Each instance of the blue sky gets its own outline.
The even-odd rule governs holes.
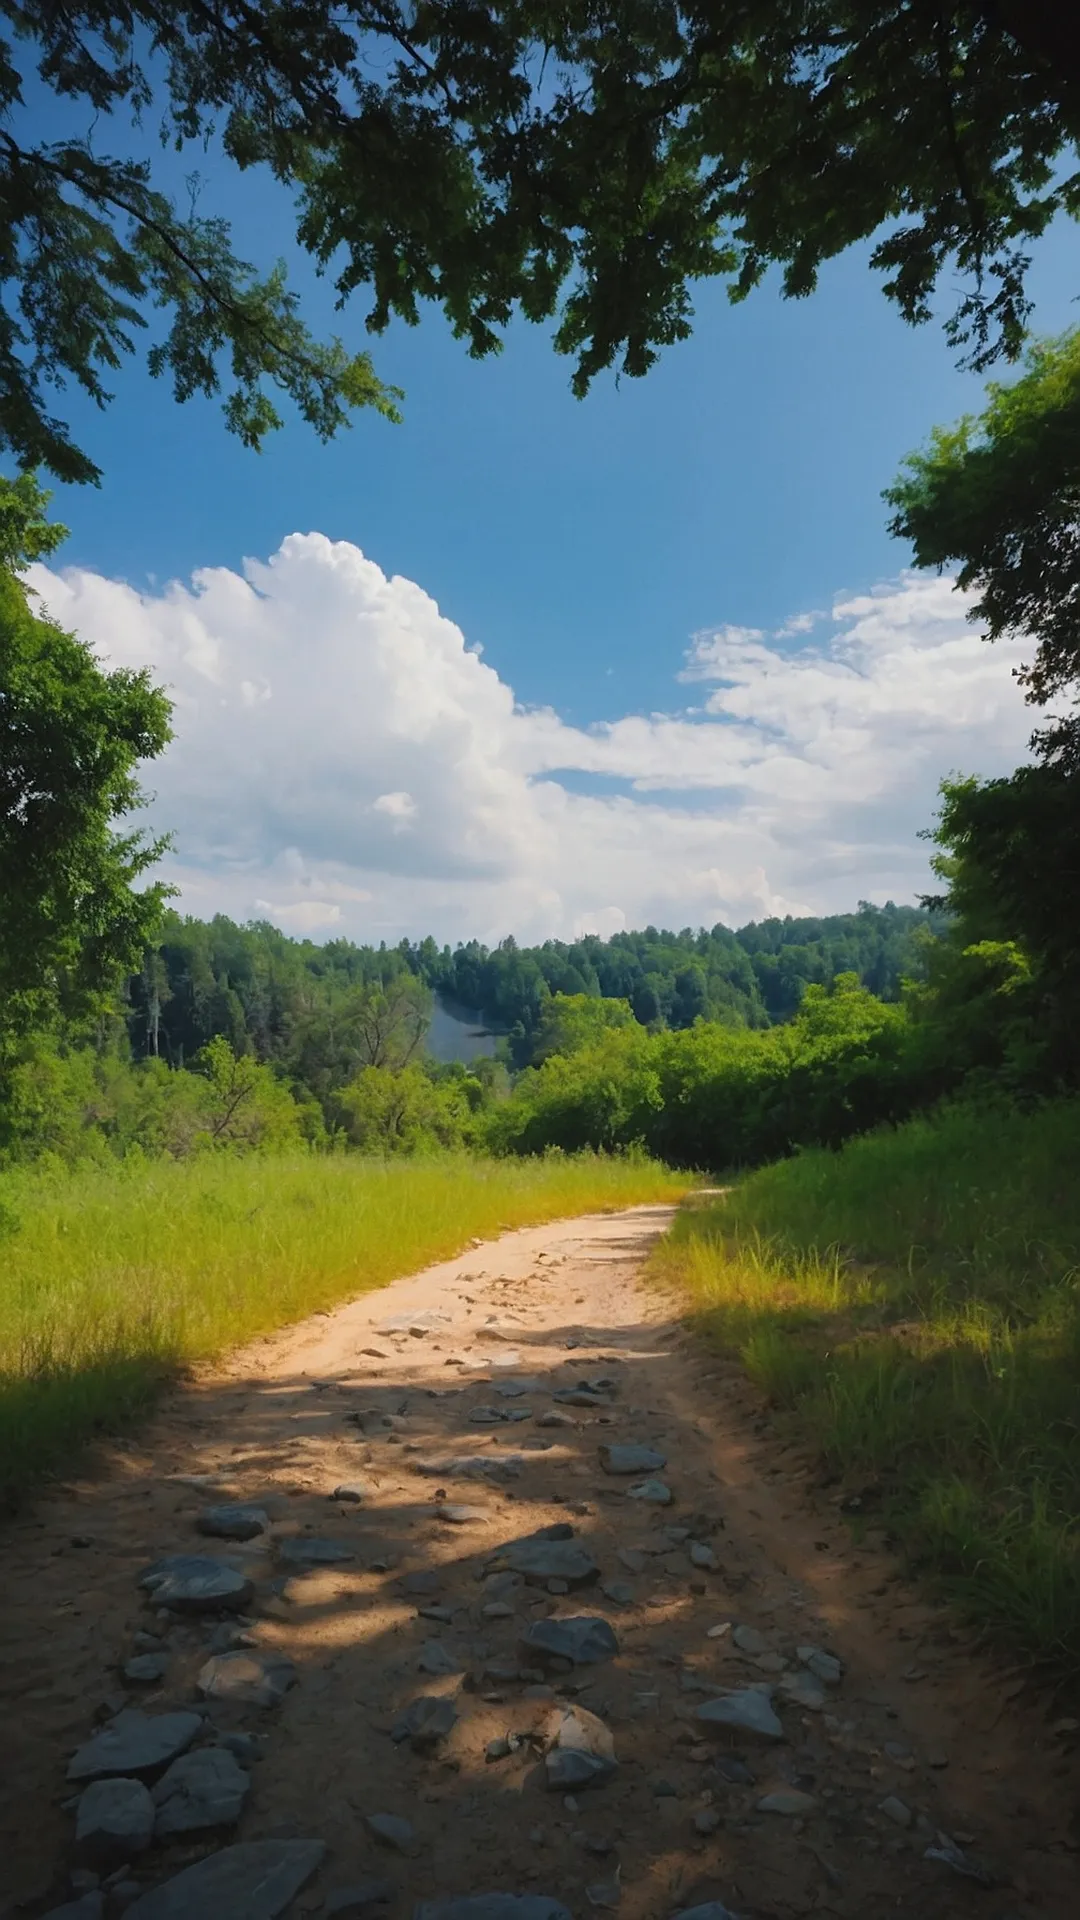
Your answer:
[[[261,802],[242,849],[179,819],[177,863],[193,911],[221,906],[243,917],[266,898],[295,924],[362,934],[374,926],[440,934],[567,931],[592,919],[606,927],[661,912],[680,923],[778,907],[819,907],[918,891],[926,851],[897,852],[929,815],[936,779],[956,761],[986,771],[1014,762],[1028,729],[1003,656],[995,655],[994,717],[941,747],[932,724],[917,739],[915,786],[886,820],[878,794],[848,793],[848,806],[871,809],[862,838],[822,827],[812,849],[736,851],[724,835],[760,824],[760,809],[727,756],[735,724],[793,741],[800,693],[794,681],[782,723],[768,717],[770,662],[738,660],[743,711],[731,712],[730,678],[680,680],[693,634],[732,627],[759,631],[785,672],[807,648],[866,682],[893,653],[844,655],[846,633],[863,649],[859,614],[835,630],[776,637],[791,615],[829,612],[899,575],[909,556],[887,537],[881,490],[932,425],[978,405],[982,382],[957,370],[939,327],[907,328],[894,313],[859,253],[829,267],[813,299],[785,304],[770,285],[734,309],[716,284],[699,288],[697,330],[642,382],[604,378],[578,403],[543,328],[514,327],[499,358],[472,363],[436,313],[370,343],[379,373],[406,389],[404,426],[365,416],[327,448],[294,421],[256,457],[229,440],[213,403],[175,407],[166,387],[131,366],[116,378],[117,400],[105,414],[76,405],[75,425],[106,472],[101,490],[60,490],[56,508],[73,530],[59,563],[76,580],[128,584],[139,620],[89,612],[89,588],[69,601],[69,616],[106,652],[140,646],[182,692],[182,673],[153,613],[201,568],[242,575],[244,560],[266,561],[288,535],[316,533],[357,547],[384,574],[416,583],[520,705],[552,707],[564,732],[537,765],[535,743],[506,749],[526,784],[558,782],[566,795],[619,802],[633,835],[665,805],[687,820],[690,841],[717,821],[717,862],[688,851],[674,895],[656,879],[670,822],[637,850],[640,884],[611,880],[630,844],[612,848],[608,813],[590,879],[580,897],[558,881],[586,817],[519,898],[519,852],[499,880],[476,821],[475,883],[448,877],[446,846],[421,853],[423,807],[371,810],[418,785],[416,769],[372,796],[363,782],[376,753],[368,736],[355,742],[358,794],[350,848]],[[290,249],[287,207],[271,189],[209,174],[206,205],[234,214],[240,247],[261,263]],[[1075,319],[1075,228],[1057,228],[1040,248],[1032,281],[1040,330],[1058,331]],[[316,611],[293,607],[291,673],[342,689],[356,665],[347,637],[330,647]],[[714,761],[698,766],[699,734],[669,744],[660,767],[655,730],[643,761],[588,746],[589,738],[657,712],[709,730]],[[157,783],[173,826],[195,776],[197,716],[190,702],[168,777]],[[284,886],[242,879],[285,861],[300,887],[362,895],[322,921]],[[335,319],[327,290],[300,261],[296,277],[315,323],[362,340],[362,308]],[[816,736],[795,748],[809,764],[855,764],[830,708],[831,749]],[[299,732],[277,736],[276,751],[304,760],[312,740]],[[193,618],[207,614],[206,592],[183,585]],[[961,616],[933,603],[939,638]],[[452,755],[444,778],[469,785]],[[909,618],[897,599],[893,637]],[[428,810],[447,806],[432,787]],[[359,707],[370,695],[350,680]]]

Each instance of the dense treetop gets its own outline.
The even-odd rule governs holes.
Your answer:
[[[227,222],[195,192],[178,205],[154,153],[154,136],[196,158],[210,143],[238,168],[268,170],[292,204],[298,242],[331,279],[343,306],[359,294],[370,332],[437,302],[474,356],[493,351],[513,314],[554,322],[556,348],[574,359],[576,391],[611,365],[636,376],[691,328],[693,282],[720,275],[739,299],[776,264],[786,295],[808,295],[824,261],[872,236],[872,262],[906,319],[924,320],[941,279],[961,290],[948,330],[977,366],[1020,351],[1028,309],[1025,280],[1030,245],[1059,210],[1079,210],[1080,65],[1068,9],[1054,0],[406,0],[126,0],[0,0],[12,33],[0,47],[0,283],[0,436],[25,467],[43,463],[67,480],[95,479],[98,470],[53,409],[53,393],[73,381],[97,400],[147,324],[151,371],[170,377],[177,399],[223,391],[227,425],[255,447],[279,421],[282,393],[324,437],[364,403],[394,413],[396,400],[357,345],[311,337],[279,265],[255,267],[236,253]]]

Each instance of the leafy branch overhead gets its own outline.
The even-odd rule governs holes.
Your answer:
[[[332,281],[341,305],[360,294],[370,333],[437,303],[474,356],[494,351],[513,313],[555,322],[556,348],[574,359],[575,392],[609,366],[638,376],[691,328],[693,282],[718,274],[741,299],[776,265],[787,296],[808,295],[825,261],[873,236],[872,262],[907,320],[925,320],[943,272],[963,288],[948,331],[977,367],[1018,352],[1026,325],[1028,248],[1059,210],[1079,210],[1080,64],[1055,0],[919,0],[508,0],[480,7],[475,0],[197,0],[185,5],[0,0],[12,37],[0,47],[0,279],[0,438],[26,467],[41,463],[66,480],[95,480],[99,471],[55,411],[57,390],[74,383],[99,404],[141,329],[149,329],[151,371],[170,377],[177,398],[221,393],[228,427],[256,448],[278,423],[284,396],[325,439],[365,404],[395,418],[398,394],[379,380],[366,351],[312,337],[279,265],[262,272],[236,255],[226,221],[178,211],[144,156],[145,130],[159,126],[166,146],[219,149],[236,168],[268,171],[292,202],[298,240]],[[60,137],[40,138],[42,89]]]

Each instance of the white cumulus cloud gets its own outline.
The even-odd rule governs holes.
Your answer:
[[[1005,653],[981,642],[949,580],[910,575],[836,604],[830,616],[793,616],[777,634],[726,625],[693,637],[682,676],[696,704],[636,715],[582,730],[565,724],[553,708],[528,709],[415,582],[386,575],[354,545],[312,534],[289,536],[269,562],[198,571],[189,583],[144,592],[85,570],[33,569],[32,581],[60,623],[79,631],[109,663],[150,667],[174,698],[176,741],[147,772],[154,827],[172,829],[176,848],[166,867],[191,913],[270,918],[293,932],[381,939],[433,931],[438,938],[529,939],[648,924],[734,923],[771,913],[843,910],[861,897],[911,899],[927,882],[927,855],[916,834],[930,820],[943,773],[1006,771],[1023,757],[1030,724]]]

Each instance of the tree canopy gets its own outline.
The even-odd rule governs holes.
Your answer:
[[[35,610],[15,563],[49,550],[65,532],[44,519],[48,499],[28,476],[0,485],[0,644],[0,1045],[59,1014],[83,1014],[135,967],[157,929],[165,886],[135,887],[166,845],[124,825],[142,799],[136,776],[138,761],[159,754],[169,738],[169,701],[144,672],[102,670],[86,645]]]
[[[977,367],[1020,350],[1026,324],[1028,248],[1059,210],[1079,210],[1080,62],[1067,10],[1046,0],[496,0],[190,0],[186,3],[0,0],[13,36],[0,46],[0,285],[0,438],[27,468],[41,463],[66,480],[95,480],[99,470],[52,407],[54,390],[74,382],[99,403],[140,328],[148,328],[150,371],[170,378],[177,398],[222,393],[226,424],[254,447],[279,423],[282,394],[326,437],[363,404],[394,415],[397,401],[362,348],[312,336],[279,264],[256,268],[235,252],[227,221],[193,192],[178,206],[147,134],[181,151],[220,150],[236,168],[268,170],[293,203],[297,237],[345,304],[359,293],[369,334],[436,302],[474,356],[493,351],[513,314],[555,322],[555,347],[573,358],[576,392],[609,366],[637,376],[692,327],[692,284],[719,275],[741,299],[776,265],[787,296],[808,295],[824,261],[872,237],[872,263],[907,320],[924,321],[943,274],[962,288],[948,331]]]
[[[1075,710],[1080,676],[1080,332],[1032,347],[1023,376],[1011,384],[991,384],[985,412],[933,433],[928,449],[909,456],[904,472],[885,496],[897,508],[890,530],[911,540],[919,567],[959,565],[957,585],[976,591],[972,616],[985,623],[988,639],[1019,638],[1031,642],[1035,652],[1017,674],[1031,703],[1041,707],[1065,693]],[[1080,714],[1064,711],[1035,740],[1050,759],[1080,768]]]

